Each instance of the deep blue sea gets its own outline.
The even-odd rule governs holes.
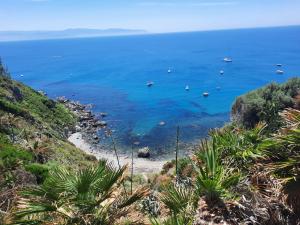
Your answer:
[[[14,78],[27,84],[38,90],[43,90],[52,98],[63,95],[67,97],[81,102],[94,104],[94,112],[108,112],[106,120],[110,128],[115,131],[114,135],[119,145],[125,149],[131,146],[134,141],[139,141],[141,146],[148,146],[159,151],[164,151],[174,145],[176,134],[176,126],[180,126],[180,138],[181,142],[191,143],[206,136],[210,128],[219,127],[230,120],[230,112],[232,103],[237,96],[273,81],[284,82],[290,77],[300,76],[300,27],[287,27],[283,28],[271,28],[218,31],[111,37],[13,42],[0,42],[0,55]],[[280,75],[276,73],[278,63],[283,64],[284,74]],[[223,61],[223,57],[232,57],[233,63],[227,63]],[[153,81],[154,85],[150,89],[146,85],[147,81]],[[209,92],[209,97],[203,97],[202,92]],[[185,85],[189,85],[190,91],[185,91]],[[163,127],[158,124],[162,121],[166,122]],[[221,70],[225,71],[223,75],[219,75]],[[167,72],[170,67],[171,73]]]

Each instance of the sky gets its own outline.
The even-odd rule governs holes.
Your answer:
[[[300,0],[0,0],[0,30],[59,30],[71,28],[91,28],[102,29],[113,28],[136,29],[143,29],[149,32],[170,32],[227,29],[254,27],[285,26],[288,25],[300,25]]]

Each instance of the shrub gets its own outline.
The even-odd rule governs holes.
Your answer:
[[[43,183],[46,179],[48,176],[49,170],[49,166],[47,165],[36,163],[32,163],[25,166],[25,168],[26,170],[36,176],[37,182],[39,184]]]
[[[216,144],[213,139],[213,142],[204,141],[202,142],[200,151],[197,152],[196,157],[198,161],[197,165],[195,165],[196,174],[196,187],[197,191],[200,195],[205,196],[207,201],[212,202],[219,199],[221,197],[227,197],[231,196],[230,188],[238,183],[240,177],[239,173],[234,172],[234,170],[228,167],[221,162],[221,156]]]
[[[20,164],[26,164],[32,161],[33,159],[33,154],[25,150],[19,148],[13,145],[6,143],[0,143],[0,167],[1,167],[5,170],[9,170],[14,168],[18,166]]]
[[[284,84],[280,84],[272,83],[264,87],[248,93],[237,98],[232,107],[232,119],[247,128],[253,128],[258,122],[263,121],[267,123],[269,131],[275,131],[282,125],[282,121],[278,113],[285,108],[289,107],[293,107],[294,103],[293,99],[299,93],[300,87],[300,78],[292,78]]]

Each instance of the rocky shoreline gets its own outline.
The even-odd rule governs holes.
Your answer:
[[[84,105],[78,102],[72,101],[64,97],[60,97],[56,100],[61,103],[78,117],[78,121],[76,125],[75,124],[75,129],[70,132],[69,131],[68,140],[75,145],[75,146],[88,154],[94,155],[98,159],[105,159],[113,163],[116,167],[120,162],[120,165],[128,165],[131,170],[131,158],[123,153],[118,153],[119,163],[116,159],[115,153],[106,149],[101,149],[99,146],[100,138],[97,134],[99,130],[104,130],[104,132],[107,137],[110,135],[110,131],[107,127],[107,122],[103,118],[107,116],[107,113],[101,113],[97,116],[91,112],[92,105]],[[152,160],[148,159],[150,156],[150,150],[147,148],[140,148],[141,153],[138,152],[137,157],[139,158],[134,158],[134,174],[145,173],[145,174],[152,173],[158,173],[162,170],[163,166],[167,161],[165,160]]]
[[[98,115],[93,114],[91,110],[92,106],[91,104],[87,105],[81,104],[80,102],[76,101],[72,101],[63,96],[57,98],[57,101],[61,103],[78,117],[78,121],[76,125],[75,126],[75,132],[80,132],[82,135],[85,141],[86,141],[90,144],[95,145],[99,143],[100,139],[98,135],[98,131],[107,127],[107,123],[103,118],[107,116],[107,113],[101,113],[97,116]],[[104,132],[108,135],[108,130]]]
[[[108,129],[108,123],[103,119],[109,114],[105,112],[102,112],[97,115],[93,114],[91,110],[92,106],[91,104],[87,105],[82,104],[77,101],[73,101],[63,96],[57,98],[57,102],[61,103],[78,117],[78,121],[75,126],[75,128],[68,132],[67,136],[69,137],[75,133],[81,133],[80,138],[89,145],[93,152],[101,150],[99,144],[102,139],[109,138],[113,130]],[[148,147],[141,147],[137,152],[137,158],[151,158],[151,152]],[[105,135],[101,138],[98,133],[98,132],[102,130]]]

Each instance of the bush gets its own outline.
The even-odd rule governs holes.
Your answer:
[[[13,169],[14,168],[21,164],[26,164],[32,161],[33,159],[33,154],[25,150],[17,148],[16,146],[6,143],[4,143],[0,142],[0,168],[4,169],[5,170]]]
[[[243,125],[247,128],[253,128],[258,122],[263,121],[267,123],[269,131],[275,131],[282,125],[282,121],[278,113],[285,108],[293,107],[295,103],[293,98],[299,93],[300,87],[300,78],[292,78],[284,84],[280,84],[272,83],[264,87],[248,93],[237,98],[232,107],[232,119],[239,124]]]
[[[32,163],[25,166],[26,171],[30,172],[31,173],[36,176],[37,182],[39,184],[43,183],[44,181],[48,176],[49,170],[49,166],[42,164],[36,163]]]

